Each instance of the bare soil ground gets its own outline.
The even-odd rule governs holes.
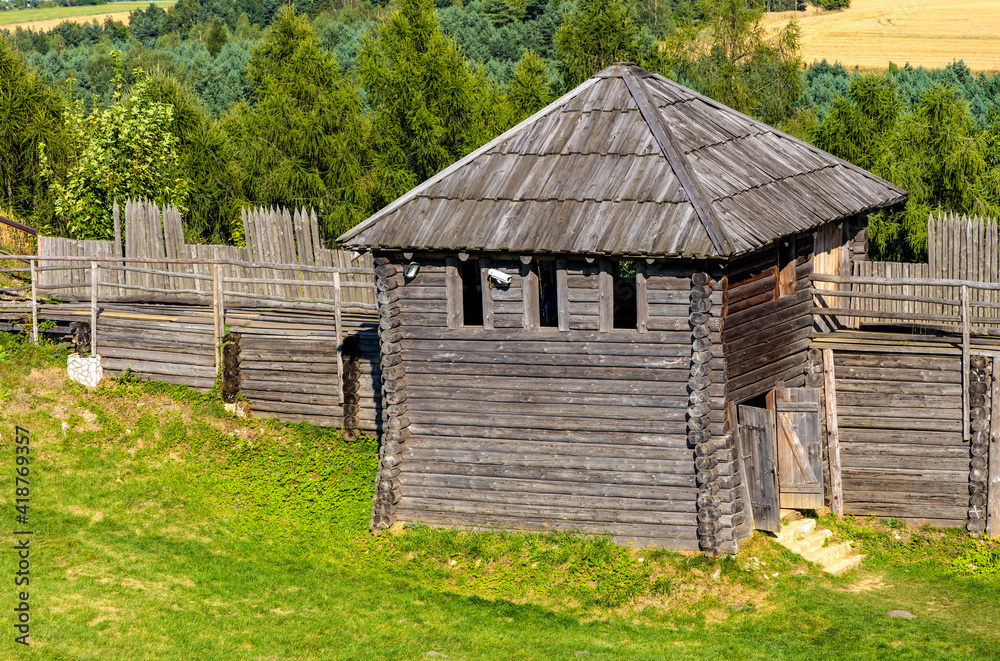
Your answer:
[[[908,62],[917,67],[940,68],[959,58],[974,71],[1000,71],[1000,3],[996,0],[852,0],[851,7],[840,12],[824,12],[810,7],[804,12],[788,12],[767,14],[766,23],[774,28],[783,25],[792,17],[798,18],[801,27],[803,59],[808,63],[825,59],[831,62],[837,61],[847,66],[884,69],[891,62],[901,66]]]

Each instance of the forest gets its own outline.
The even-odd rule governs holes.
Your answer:
[[[154,5],[132,12],[129,22],[64,23],[46,33],[18,28],[0,34],[0,212],[53,234],[81,238],[110,238],[112,200],[141,196],[181,207],[188,242],[242,243],[239,208],[251,204],[315,207],[326,243],[409,189],[528,116],[613,61],[633,61],[897,183],[911,192],[905,207],[873,218],[873,250],[882,258],[919,259],[925,254],[927,214],[940,210],[1000,216],[1000,74],[974,73],[959,60],[938,71],[891,64],[884,72],[861,71],[825,62],[803,65],[796,23],[776,33],[763,29],[763,0],[375,0],[180,0],[167,11]],[[768,0],[767,9],[794,8],[796,3]]]

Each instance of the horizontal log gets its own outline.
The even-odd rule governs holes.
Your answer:
[[[332,407],[327,405],[318,405],[290,402],[284,402],[264,400],[252,400],[251,405],[251,409],[256,412],[263,412],[312,415],[332,418],[342,418],[342,409],[336,406]]]
[[[203,366],[199,365],[179,364],[168,362],[159,362],[114,358],[102,356],[102,366],[112,370],[123,371],[128,367],[134,372],[156,375],[188,376],[198,378],[208,378],[214,380],[216,373],[214,365]],[[100,344],[98,348],[100,353]]]
[[[341,417],[329,416],[323,416],[265,411],[255,412],[251,412],[252,417],[260,419],[275,419],[291,423],[308,422],[314,425],[322,427],[339,428],[343,426],[343,420]]]
[[[690,402],[690,397],[685,390],[678,388],[675,395],[630,394],[624,395],[588,392],[568,393],[550,390],[535,391],[524,389],[519,390],[493,389],[486,387],[479,390],[487,393],[490,401],[531,404],[538,403],[549,404],[618,406],[641,407],[676,408],[686,409]],[[466,389],[459,387],[429,387],[421,385],[417,381],[409,380],[407,388],[408,395],[420,400],[452,400],[467,401],[471,395]],[[712,407],[721,410],[725,403],[723,397],[711,397],[710,402]]]
[[[916,382],[942,384],[950,384],[961,383],[961,373],[957,371],[925,370],[921,369],[885,369],[874,367],[845,366],[836,368],[836,375],[838,383],[838,391],[840,380],[880,381],[885,382],[893,381]]]
[[[515,453],[487,450],[427,447],[422,443],[407,442],[404,454],[404,461],[412,459],[440,463],[460,463],[484,465],[562,468],[584,470],[617,471],[639,473],[667,473],[677,475],[695,475],[695,465],[689,460],[669,460],[638,457],[563,455],[549,455],[538,453]]]
[[[901,468],[910,468],[918,464],[923,470],[942,470],[959,472],[968,471],[970,463],[968,455],[964,457],[947,457],[931,456],[923,453],[915,452],[910,456],[899,456],[884,454],[870,456],[842,453],[841,460],[842,469],[850,469],[865,468],[892,471]]]
[[[179,350],[172,351],[150,350],[137,348],[133,342],[130,346],[118,346],[105,342],[99,335],[99,353],[102,357],[163,363],[186,364],[214,367],[214,352],[210,350],[189,351]],[[200,348],[191,347],[191,349],[202,349]]]
[[[958,444],[932,444],[873,442],[864,443],[850,442],[840,446],[841,455],[847,456],[870,457],[886,456],[891,457],[907,457],[916,460],[925,457],[937,457],[960,458],[968,463],[970,457],[968,445],[964,443]]]
[[[834,351],[834,364],[837,369],[844,368],[864,367],[902,369],[916,369],[961,372],[961,366],[959,356],[917,355],[885,355],[866,353],[855,353],[844,351]]]
[[[562,481],[539,481],[520,479],[420,473],[409,471],[404,473],[399,477],[404,493],[415,487],[440,487],[484,491],[510,491],[524,493],[564,494],[574,496],[586,496],[628,498],[638,497],[649,499],[688,503],[685,507],[693,507],[697,494],[693,489],[686,487],[655,486],[649,485],[640,488],[633,485],[625,485]]]
[[[672,356],[668,354],[681,352],[667,351],[665,356],[656,356],[642,355],[636,356],[559,353],[526,353],[491,351],[487,352],[457,351],[424,351],[411,348],[410,344],[404,340],[401,347],[408,364],[419,362],[427,363],[470,364],[537,365],[586,368],[594,366],[630,368],[639,372],[652,368],[690,371],[691,347],[687,347],[686,355]]]
[[[585,431],[595,424],[594,420],[604,420],[600,427],[609,431],[645,433],[686,433],[687,425],[684,420],[675,422],[606,418],[585,418],[574,414],[563,416],[531,415],[513,415],[501,412],[492,413],[463,411],[450,412],[436,410],[430,411],[418,410],[411,408],[409,417],[412,423],[429,424],[480,425],[484,428],[514,429],[521,428],[575,431]],[[722,413],[713,413],[713,420],[721,424]]]
[[[963,481],[959,479],[948,481],[934,481],[930,478],[919,475],[910,475],[896,476],[876,473],[861,475],[854,473],[843,474],[844,491],[898,493],[916,495],[937,495],[945,494],[969,496],[968,480]]]
[[[923,493],[880,491],[868,491],[853,489],[844,493],[852,502],[861,503],[893,505],[898,504],[926,504],[930,506],[960,507],[969,508],[969,495],[967,490],[959,493]]]
[[[677,434],[620,432],[597,430],[558,430],[521,428],[485,429],[479,426],[413,423],[410,430],[414,436],[441,437],[443,443],[451,443],[453,438],[472,439],[488,437],[495,438],[501,437],[508,440],[516,441],[628,445],[689,449],[686,432]]]
[[[475,417],[481,414],[487,415],[510,416],[514,415],[550,417],[556,419],[567,416],[584,419],[617,419],[625,417],[642,423],[661,422],[676,425],[685,421],[688,415],[687,407],[666,408],[662,407],[606,406],[595,404],[568,405],[564,403],[549,403],[508,401],[496,401],[488,396],[475,398],[457,399],[429,399],[416,395],[408,387],[407,392],[408,398],[407,403],[411,410],[418,411],[429,415],[436,412],[469,414]],[[716,418],[721,422],[722,411],[721,407],[716,410]]]
[[[613,457],[629,459],[651,459],[680,462],[694,465],[695,457],[694,451],[682,444],[668,445],[643,445],[626,442],[618,444],[606,444],[598,442],[563,442],[511,439],[504,437],[495,437],[487,438],[483,435],[472,437],[450,437],[426,436],[419,433],[411,433],[409,444],[423,448],[462,451],[481,451],[487,448],[493,452],[513,454],[539,454],[553,456],[582,457]]]
[[[846,420],[868,417],[883,421],[886,427],[893,428],[896,420],[901,418],[913,420],[922,419],[957,421],[961,421],[961,410],[948,407],[931,407],[930,404],[913,407],[890,407],[886,401],[872,400],[869,405],[851,406],[838,404],[838,418]],[[842,426],[853,426],[848,422],[841,422]]]
[[[402,464],[404,473],[418,473],[473,476],[497,478],[510,478],[543,481],[560,481],[643,486],[643,485],[685,487],[696,491],[695,476],[670,473],[653,473],[574,468],[442,462],[408,458]]]
[[[397,520],[405,522],[479,530],[510,530],[544,532],[560,531],[588,535],[611,534],[616,543],[629,545],[635,548],[664,548],[687,551],[699,550],[696,528],[680,529],[639,524],[618,524],[578,522],[568,522],[549,519],[526,517],[509,517],[496,515],[441,513],[423,510],[397,511]]]
[[[943,397],[961,397],[962,391],[961,383],[948,384],[881,380],[859,380],[841,379],[838,374],[836,386],[839,400],[841,392],[848,393],[857,393],[862,396],[867,395],[925,395],[930,396],[939,395]]]
[[[941,432],[954,432],[962,430],[961,420],[937,420],[930,418],[896,418],[888,419],[867,415],[847,416],[838,410],[838,425],[841,431],[848,428],[890,430],[932,431]]]
[[[405,496],[400,501],[399,510],[424,511],[432,511],[440,513],[473,514],[481,515],[492,514],[511,517],[545,518],[554,521],[594,524],[631,524],[650,525],[661,531],[676,528],[689,527],[697,524],[694,514],[663,512],[654,512],[576,507],[564,507],[521,504],[512,504],[500,502],[462,501],[448,499],[426,498]]]
[[[591,496],[582,494],[547,493],[536,491],[474,489],[446,486],[422,486],[409,483],[403,490],[404,498],[414,502],[425,499],[481,504],[483,512],[494,511],[499,504],[509,511],[516,511],[522,508],[536,516],[536,507],[554,510],[572,510],[564,516],[564,520],[596,520],[648,522],[669,525],[690,525],[696,514],[696,503],[692,500],[654,499],[642,497]]]
[[[968,507],[959,507],[937,506],[924,503],[918,503],[909,505],[898,503],[866,503],[850,502],[845,491],[844,514],[868,516],[898,517],[946,519],[965,523],[968,513]]]
[[[871,444],[888,443],[955,446],[967,447],[960,433],[950,432],[940,432],[921,430],[853,429],[839,428],[842,449],[853,443]]]
[[[622,380],[634,382],[638,378],[637,370],[631,367],[577,366],[555,366],[532,364],[508,364],[407,362],[406,367],[406,375],[427,374],[439,374],[500,377],[515,379],[528,378],[581,379],[590,382],[597,380]],[[641,372],[644,381],[652,381],[686,383],[689,377],[689,371],[681,369],[644,368]]]

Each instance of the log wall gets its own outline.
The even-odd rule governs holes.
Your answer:
[[[734,405],[765,393],[782,383],[787,387],[803,386],[811,325],[812,287],[809,279],[813,264],[813,240],[811,234],[798,237],[795,246],[795,295],[776,296],[778,281],[778,257],[774,246],[735,260],[725,267],[724,323],[722,331],[727,370],[727,402]]]
[[[694,550],[699,548],[698,483],[713,481],[731,466],[720,466],[715,445],[703,447],[705,473],[696,480],[695,447],[689,440],[689,407],[698,404],[706,439],[723,436],[724,368],[718,318],[707,314],[698,374],[705,380],[697,403],[691,401],[688,386],[692,373],[692,266],[650,265],[648,284],[656,302],[651,302],[649,333],[620,329],[598,332],[598,263],[567,262],[570,317],[567,332],[549,327],[524,330],[521,317],[521,272],[514,262],[507,264],[514,280],[504,296],[492,295],[495,329],[466,326],[447,329],[446,260],[417,256],[420,272],[409,282],[402,277],[402,259],[383,254],[376,258],[379,290],[383,367],[392,360],[394,399],[403,397],[394,420],[391,410],[384,423],[403,432],[381,465],[387,487],[380,483],[373,520],[374,529],[400,521],[473,528],[560,529],[613,534],[617,541]],[[729,504],[704,519],[703,537],[714,542],[714,534],[731,525]],[[709,309],[721,309],[722,289],[714,280],[698,291]],[[501,315],[510,315],[509,323],[496,324]],[[709,497],[720,489],[721,483],[706,490]]]
[[[927,522],[943,526],[966,526],[970,508],[970,444],[963,441],[962,360],[953,338],[936,343],[904,342],[902,337],[886,335],[879,341],[847,343],[834,337],[819,339],[817,346],[833,348],[844,513],[902,518],[917,523]],[[973,407],[978,418],[989,415],[988,397],[976,391],[973,395],[982,406]]]

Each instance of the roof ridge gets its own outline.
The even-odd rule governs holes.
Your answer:
[[[622,78],[638,107],[643,118],[686,193],[701,223],[718,254],[725,255],[732,252],[732,245],[707,200],[693,172],[689,168],[672,132],[650,101],[647,90],[629,68],[622,73]]]
[[[870,180],[882,183],[901,192],[905,192],[902,188],[877,175],[805,141],[769,125],[764,122],[723,104],[692,89],[683,87],[679,83],[659,74],[639,68],[647,74],[644,78],[652,78],[659,83],[674,87],[680,87],[691,93],[695,98],[716,110],[738,116],[755,125],[765,133],[771,133],[779,137],[790,140],[816,154],[820,154],[834,159],[846,167]]]

